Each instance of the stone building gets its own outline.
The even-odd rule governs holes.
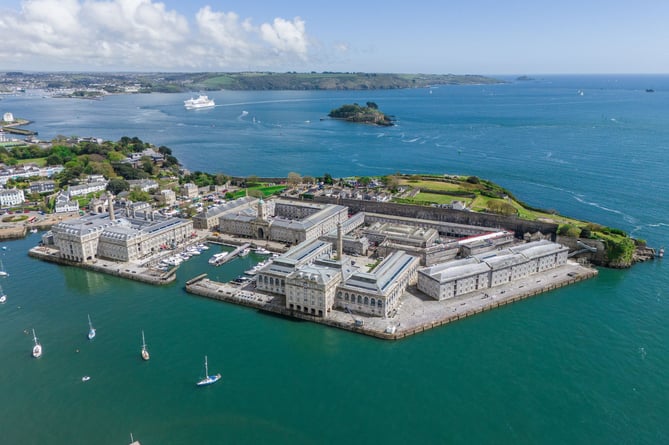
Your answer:
[[[330,265],[327,266],[316,263],[307,265],[302,267],[288,275],[286,279],[286,308],[320,317],[327,317],[333,308],[337,286],[341,283],[342,279],[341,269]]]
[[[176,195],[174,191],[169,189],[162,189],[164,190],[160,190],[159,194],[160,196],[160,200],[163,204],[167,206],[171,206],[175,204],[177,200],[176,199]]]
[[[98,214],[90,214],[74,220],[61,221],[42,237],[43,244],[58,248],[60,257],[71,261],[84,262],[102,258],[118,261],[131,261],[141,259],[166,248],[176,248],[189,240],[193,232],[192,221],[178,218],[165,217],[147,209],[141,212],[120,211]]]
[[[199,194],[199,190],[196,184],[192,183],[187,183],[182,185],[180,191],[182,195],[188,198],[193,198],[198,196]]]
[[[194,227],[198,229],[217,229],[225,233],[238,234],[245,231],[244,227],[249,223],[247,222],[257,217],[257,212],[252,209],[256,206],[258,201],[256,198],[242,197],[235,200],[226,202],[203,211],[193,217]],[[243,218],[242,224],[238,225],[235,222],[235,217],[239,214],[248,214],[248,218]],[[223,220],[225,225],[221,226],[220,220],[222,216],[228,216]],[[251,233],[250,229],[245,232]]]
[[[564,265],[567,261],[568,249],[562,245],[545,240],[523,244],[503,250],[476,255],[469,258],[448,262],[423,269],[418,272],[418,289],[427,295],[438,300],[444,300],[473,292],[491,288],[525,278],[533,274]]]
[[[261,199],[257,201],[255,207],[247,206],[236,212],[226,212],[219,217],[219,230],[226,233],[246,237],[296,244],[315,239],[336,230],[338,223],[345,223],[348,218],[348,212],[346,207],[335,205],[328,205],[278,200],[265,201]]]
[[[335,307],[345,310],[372,316],[376,316],[385,318],[392,315],[401,302],[401,297],[407,287],[416,283],[419,264],[419,259],[402,251],[396,251],[386,258],[371,272],[355,272],[337,287],[335,302]]]
[[[256,287],[261,290],[281,295],[286,295],[286,281],[288,276],[302,267],[310,264],[319,259],[328,258],[332,257],[333,245],[330,243],[316,239],[309,242],[302,243],[290,249],[280,256],[258,271],[256,281]]]

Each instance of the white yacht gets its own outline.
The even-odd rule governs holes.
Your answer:
[[[204,95],[200,95],[197,99],[191,98],[184,101],[184,105],[187,110],[208,108],[215,107],[215,103],[213,99],[208,98],[208,96]]]
[[[33,334],[34,344],[32,351],[32,357],[37,358],[41,357],[42,353],[42,347],[37,338],[34,329],[32,330]]]
[[[216,382],[221,379],[221,375],[220,373],[213,375],[208,375],[208,367],[207,356],[205,356],[204,367],[205,365],[205,374],[204,378],[203,378],[197,382],[197,386],[203,386],[212,384]]]
[[[222,261],[224,257],[228,255],[228,252],[221,252],[215,254],[208,260],[209,264],[216,265],[217,265]]]

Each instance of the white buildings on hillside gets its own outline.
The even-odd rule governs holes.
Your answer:
[[[9,166],[0,166],[0,185],[6,184],[9,179],[30,178],[35,177],[49,178],[65,169],[63,166],[49,166],[41,167],[31,164],[25,164],[27,165]]]
[[[93,193],[105,191],[107,186],[108,181],[104,180],[102,181],[98,181],[90,182],[68,187],[68,193],[70,197],[79,196],[84,196]]]
[[[0,206],[4,207],[8,207],[15,206],[22,204],[25,200],[25,198],[23,190],[14,188],[15,189],[6,189],[0,190]]]
[[[60,191],[56,197],[54,209],[55,213],[62,213],[78,211],[80,206],[76,200],[71,200],[68,194]]]

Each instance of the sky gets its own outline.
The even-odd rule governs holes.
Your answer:
[[[165,0],[0,0],[0,71],[110,71],[167,72],[312,71],[503,75],[528,74],[669,73],[669,1],[663,0],[460,0],[311,1],[299,0]]]

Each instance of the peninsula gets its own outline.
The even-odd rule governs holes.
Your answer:
[[[227,245],[226,261],[202,262],[199,275],[187,281],[187,292],[387,339],[397,339],[597,275],[588,262],[628,268],[644,250],[649,258],[654,252],[622,231],[572,219],[521,204],[510,192],[482,178],[451,175],[396,175],[334,179],[328,173],[319,178],[303,177],[292,171],[287,178],[237,178],[218,173],[184,172],[168,147],[156,147],[137,138],[122,137],[117,143],[93,138],[58,139],[44,144],[15,147],[5,155],[9,189],[3,192],[20,203],[11,205],[2,221],[33,229],[46,214],[68,212],[72,217],[55,220],[29,254],[43,260],[159,285],[173,283],[181,262],[204,251],[205,243]],[[252,258],[266,257],[243,277],[226,283],[207,279],[208,268],[220,267],[255,248]],[[41,158],[43,167],[27,163],[15,168],[17,155],[26,160]],[[50,174],[58,181],[33,181],[34,177]],[[24,192],[30,191],[31,201],[25,201]]]

